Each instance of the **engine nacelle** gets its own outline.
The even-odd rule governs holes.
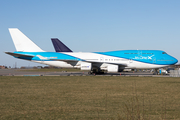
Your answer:
[[[119,66],[117,65],[108,65],[107,67],[107,71],[110,72],[118,72],[119,68]]]
[[[92,63],[84,62],[81,63],[81,68],[79,69],[84,70],[91,70],[92,66]]]

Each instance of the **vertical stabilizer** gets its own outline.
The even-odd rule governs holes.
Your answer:
[[[51,38],[52,42],[56,52],[72,52],[72,50],[71,50],[64,44],[58,39],[56,38]]]
[[[18,29],[16,28],[9,28],[9,31],[15,46],[16,50],[16,51],[31,52],[45,52],[40,48],[25,35]]]

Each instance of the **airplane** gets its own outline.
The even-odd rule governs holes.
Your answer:
[[[43,50],[39,47],[33,42],[17,28],[9,28],[9,31],[15,46],[16,50],[15,52],[4,52],[7,54],[14,56],[14,57],[19,59],[26,60],[38,63],[64,68],[78,68],[82,70],[86,70],[89,71],[89,74],[95,74],[101,72],[121,72],[125,69],[153,69],[157,70],[158,68],[162,68],[167,66],[176,64],[178,61],[177,59],[169,55],[165,52],[161,50],[120,50],[116,51],[100,52],[68,52],[70,51],[64,52],[47,52]],[[157,74],[156,71],[155,74]]]
[[[57,38],[51,38],[51,40],[55,49],[56,52],[74,52],[70,49]]]

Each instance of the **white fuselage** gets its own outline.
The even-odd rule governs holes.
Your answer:
[[[123,68],[140,69],[145,69],[160,68],[168,66],[169,65],[162,65],[152,64],[136,61],[135,61],[131,59],[127,59],[116,57],[106,55],[102,55],[94,53],[84,52],[67,52],[64,54],[68,54],[68,55],[83,59],[86,62],[103,63],[99,66],[102,68],[104,68],[108,66],[109,65],[114,64],[125,65],[127,66]],[[78,65],[79,67],[82,61],[77,62],[75,65],[73,65],[67,62],[61,61],[34,61],[32,62],[42,63],[40,64],[45,64],[58,67],[69,68],[79,68]]]

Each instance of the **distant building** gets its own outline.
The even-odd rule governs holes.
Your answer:
[[[43,67],[41,66],[37,66],[31,67],[27,66],[23,66],[19,69],[41,69]]]
[[[0,69],[7,69],[7,66],[0,66]]]
[[[61,67],[49,66],[44,66],[45,69],[57,69]]]

